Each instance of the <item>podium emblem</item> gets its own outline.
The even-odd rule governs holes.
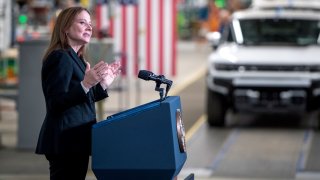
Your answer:
[[[183,124],[181,111],[182,110],[178,109],[176,111],[176,121],[177,131],[179,147],[181,153],[187,152],[186,151],[186,146],[185,137],[185,133],[184,124]]]

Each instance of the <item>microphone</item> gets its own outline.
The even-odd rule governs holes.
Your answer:
[[[151,80],[156,82],[159,83],[166,84],[170,86],[172,85],[172,81],[167,79],[166,79],[164,75],[156,75],[153,73],[149,71],[145,70],[140,70],[138,76],[139,78],[147,81]]]
[[[151,80],[156,82],[156,85],[155,90],[159,92],[160,94],[160,99],[163,100],[164,100],[163,94],[164,92],[164,88],[160,88],[161,84],[166,84],[167,86],[166,85],[165,97],[167,97],[168,92],[171,87],[173,81],[166,79],[164,75],[156,75],[153,73],[149,71],[145,70],[140,70],[138,74],[138,78],[148,81]]]

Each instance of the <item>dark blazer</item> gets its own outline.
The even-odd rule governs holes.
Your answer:
[[[85,64],[83,60],[78,57],[75,51],[71,48],[65,50],[56,50],[51,53],[43,63],[41,75],[42,81],[42,87],[45,99],[46,107],[46,114],[39,136],[38,143],[36,149],[36,154],[67,154],[71,153],[76,154],[91,154],[91,127],[96,121],[95,102],[108,97],[107,92],[98,84],[90,89],[90,90],[86,95],[80,83],[83,80],[85,72]]]

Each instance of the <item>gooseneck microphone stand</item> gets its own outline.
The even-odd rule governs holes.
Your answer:
[[[150,71],[144,70],[140,70],[138,74],[138,77],[142,79],[147,81],[151,80],[156,82],[155,92],[156,91],[158,91],[160,96],[160,100],[162,101],[166,98],[168,93],[170,89],[172,84],[172,80],[170,80],[166,79],[164,75],[156,75]],[[161,84],[166,84],[166,88],[161,88]],[[164,93],[165,90],[165,95]]]
[[[172,80],[171,83],[166,83],[166,88],[161,88],[161,83],[162,85],[163,81],[156,81],[156,84],[155,91],[158,91],[159,92],[160,100],[163,101],[167,96],[172,84]],[[162,75],[158,76],[162,79],[166,78]],[[164,95],[164,91],[165,89],[165,93]]]

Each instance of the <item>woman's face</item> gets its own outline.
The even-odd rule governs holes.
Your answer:
[[[91,18],[87,11],[84,10],[75,17],[74,21],[69,29],[66,31],[70,46],[81,46],[89,42],[92,34]]]

